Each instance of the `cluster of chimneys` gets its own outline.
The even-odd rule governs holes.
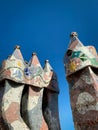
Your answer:
[[[45,65],[43,69],[41,65],[35,52],[28,63],[24,60],[20,50],[20,46],[16,46],[14,51],[12,55],[8,57],[9,58],[4,61],[3,60],[2,66],[0,70],[0,109],[1,113],[0,118],[0,129],[5,130],[9,129],[10,130],[50,130],[60,130],[59,116],[58,107],[58,98],[59,90],[57,77],[55,73],[50,65],[48,60],[45,61]]]

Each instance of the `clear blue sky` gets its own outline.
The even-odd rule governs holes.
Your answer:
[[[79,38],[85,45],[94,45],[98,51],[98,0],[43,0],[0,0],[0,62],[13,52],[13,48],[17,44],[21,46],[21,50],[24,57],[27,61],[30,59],[32,52],[36,52],[43,67],[44,65],[44,61],[45,59],[49,59],[51,65],[57,73],[58,77],[60,90],[59,101],[59,109],[61,126],[62,130],[74,130],[71,111],[70,107],[69,96],[68,86],[67,82],[65,78],[65,73],[63,64],[63,60],[64,54],[68,46],[69,40],[69,35],[71,31],[75,31],[78,32]]]

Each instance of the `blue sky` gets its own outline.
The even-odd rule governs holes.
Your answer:
[[[85,45],[94,45],[98,51],[98,0],[43,0],[35,0],[37,1],[31,0],[0,0],[0,62],[5,59],[6,59],[8,55],[12,53],[15,45],[20,45],[22,53],[25,59],[28,61],[31,57],[32,52],[36,52],[43,67],[44,65],[44,61],[45,59],[49,59],[51,65],[57,73],[58,77],[60,90],[59,101],[59,112],[60,116],[61,128],[63,130],[74,130],[71,111],[70,107],[69,96],[69,91],[67,82],[65,78],[65,73],[63,64],[63,60],[64,54],[68,46],[69,40],[69,36],[70,32],[74,31],[78,32],[79,38]]]

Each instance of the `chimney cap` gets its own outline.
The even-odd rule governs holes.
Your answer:
[[[33,51],[32,56],[37,55],[35,51],[34,53]]]
[[[49,63],[49,60],[45,60],[45,63]]]
[[[21,46],[17,45],[16,44],[15,49],[20,49],[20,47]]]
[[[75,37],[79,37],[78,36],[77,32],[71,32],[70,36],[71,38]]]

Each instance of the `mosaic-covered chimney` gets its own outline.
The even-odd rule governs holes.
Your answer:
[[[73,117],[75,129],[78,130],[97,130],[98,128],[98,56],[96,50],[93,46],[84,46],[82,42],[78,39],[78,36],[76,32],[72,32],[70,36],[70,43],[66,53],[65,54],[64,59],[64,63],[66,74],[66,78],[68,82],[70,91],[70,99]]]
[[[45,66],[43,69],[40,63],[36,53],[33,53],[31,58],[29,62],[25,62],[21,53],[20,48],[19,46],[16,46],[14,51],[12,55],[7,58],[9,59],[4,60],[2,64],[2,66],[0,70],[0,130],[60,130],[59,116],[58,107],[58,98],[59,90],[57,77],[55,73],[50,65],[48,60],[45,61]]]

